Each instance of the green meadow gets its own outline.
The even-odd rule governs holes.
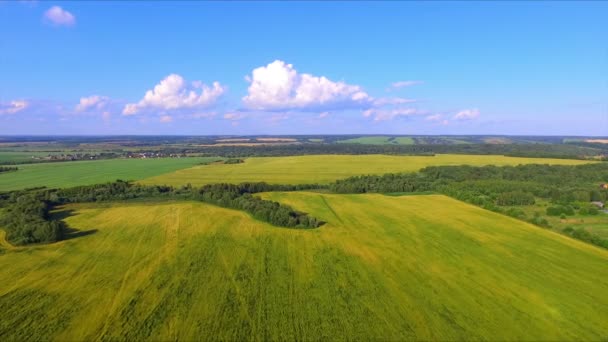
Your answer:
[[[40,151],[32,152],[4,151],[0,150],[0,166],[4,163],[18,163],[32,161],[34,156],[38,158],[45,157],[49,155],[56,155],[60,154],[71,153],[72,152],[38,152]]]
[[[154,176],[184,168],[188,168],[205,161],[210,161],[218,158],[160,158],[158,159],[114,159],[90,161],[59,162],[15,165],[20,169],[15,172],[0,173],[0,191],[5,191],[44,186],[51,187],[68,187],[108,182],[118,179],[129,180],[136,180]]]
[[[244,213],[195,202],[139,203],[96,205],[69,205],[56,214],[69,216],[64,220],[75,230],[73,238],[55,244],[18,248],[0,244],[0,339],[5,341],[44,340],[484,340],[602,340],[608,338],[608,269],[608,251],[442,196],[329,195],[303,192],[299,193],[268,193],[261,196],[284,202],[328,222],[316,230],[299,230],[274,227],[252,219]]]
[[[461,165],[465,164],[475,166],[489,165],[548,164],[575,165],[589,162],[580,160],[508,157],[493,155],[454,155],[444,154],[432,156],[361,155],[315,155],[280,157],[263,157],[247,158],[244,163],[236,164],[219,164],[201,165],[178,170],[142,180],[142,184],[162,184],[178,186],[190,183],[197,186],[205,184],[222,182],[235,183],[264,181],[262,182],[285,184],[326,183],[356,175],[395,173],[400,172],[413,172],[428,166],[445,165]]]

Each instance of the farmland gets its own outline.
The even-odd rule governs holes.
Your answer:
[[[322,228],[307,231],[276,228],[254,220],[243,213],[194,202],[71,205],[62,209],[73,214],[65,219],[72,228],[80,230],[81,236],[53,244],[21,248],[3,248],[0,262],[3,278],[12,280],[0,282],[0,337],[4,340],[32,340],[151,339],[158,340],[227,339],[231,340],[258,339],[363,339],[401,340],[405,339],[568,340],[599,340],[608,336],[608,307],[606,267],[608,252],[494,213],[442,196],[327,195],[311,193],[267,193],[262,196],[286,203],[328,221]]]
[[[161,184],[178,186],[186,184],[199,185],[222,182],[234,183],[262,181],[270,183],[285,184],[310,183],[325,183],[355,175],[370,174],[381,174],[399,172],[413,172],[427,166],[444,165],[460,165],[465,164],[474,166],[489,165],[512,165],[537,163],[544,164],[578,165],[589,161],[559,159],[510,157],[490,155],[452,155],[446,154],[431,156],[400,156],[378,155],[317,155],[282,157],[259,157],[245,159],[245,163],[237,164],[218,164],[202,165],[178,170],[142,180],[142,184]]]
[[[413,138],[409,137],[399,137],[377,136],[364,136],[366,137],[361,137],[349,139],[341,140],[337,142],[340,143],[363,144],[383,145],[386,144],[409,145],[413,145],[415,143]]]
[[[4,163],[16,163],[29,162],[34,159],[31,157],[41,158],[45,157],[49,155],[57,155],[65,152],[30,152],[8,151],[0,151],[0,166]]]
[[[18,171],[0,174],[0,191],[4,191],[43,186],[52,187],[67,187],[107,182],[118,179],[137,180],[193,166],[204,161],[210,161],[218,158],[160,158],[158,159],[118,159],[91,161],[63,162],[18,165]]]

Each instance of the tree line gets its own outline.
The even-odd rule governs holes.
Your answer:
[[[591,147],[561,144],[543,144],[539,143],[527,144],[446,144],[382,145],[350,144],[343,143],[321,144],[309,143],[305,144],[279,145],[247,146],[234,146],[226,145],[208,146],[175,150],[184,153],[201,153],[206,156],[219,156],[231,158],[238,158],[260,156],[282,156],[328,154],[348,154],[352,155],[367,154],[425,155],[431,156],[435,154],[465,154],[488,155],[500,155],[520,157],[558,158],[567,159],[584,159],[590,156],[599,156],[608,152],[601,147]]]
[[[534,205],[537,197],[547,201],[552,205],[546,208],[546,216],[573,216],[577,211],[582,215],[595,215],[599,213],[597,207],[589,202],[608,200],[608,190],[600,188],[599,184],[608,181],[608,163],[598,163],[574,166],[560,165],[546,165],[492,166],[475,167],[471,166],[438,166],[428,167],[414,173],[357,176],[337,181],[329,185],[329,190],[338,193],[407,193],[436,192],[497,212],[521,219],[540,226],[550,228],[548,221],[538,211],[529,218],[518,206]],[[608,241],[590,233],[593,238],[587,238],[589,234],[563,232],[575,238],[585,237],[584,240],[604,247]]]
[[[19,169],[16,167],[10,167],[4,166],[0,166],[0,173],[7,172],[16,171]]]
[[[6,231],[6,239],[13,244],[18,245],[23,245],[35,243],[48,243],[58,241],[62,239],[65,231],[65,224],[61,221],[52,219],[49,214],[52,205],[44,193],[30,193],[22,196],[16,197],[14,202],[6,208],[4,215],[0,219],[0,224]]]
[[[320,227],[324,222],[305,213],[297,211],[286,205],[252,196],[252,194],[269,191],[288,191],[312,189],[322,187],[316,184],[304,185],[273,185],[265,183],[219,184],[207,185],[197,189],[189,185],[176,188],[168,186],[146,186],[119,180],[110,183],[76,187],[64,189],[31,189],[0,194],[0,207],[5,207],[5,213],[0,219],[0,224],[7,232],[7,240],[16,245],[24,245],[34,243],[51,243],[62,239],[66,228],[63,222],[48,214],[53,206],[70,203],[117,201],[141,199],[168,199],[197,200],[227,208],[242,210],[251,214],[254,218],[281,227],[307,229]]]

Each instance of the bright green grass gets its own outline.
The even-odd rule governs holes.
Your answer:
[[[56,155],[60,154],[73,153],[71,152],[22,152],[4,151],[0,151],[0,165],[8,162],[12,163],[16,163],[27,162],[33,160],[32,156],[39,157],[45,157],[49,155]]]
[[[271,193],[263,196],[290,204],[328,222],[318,230],[297,230],[271,227],[237,211],[191,202],[174,202],[154,204],[75,205],[68,207],[75,215],[65,219],[72,228],[97,232],[51,245],[20,248],[6,247],[0,258],[0,337],[3,341],[62,340],[361,340],[600,340],[608,338],[608,252],[482,209],[442,196],[327,195],[310,193]]]
[[[196,185],[223,182],[237,183],[249,181],[264,181],[270,183],[294,184],[303,183],[326,183],[356,175],[371,174],[383,174],[397,172],[413,172],[427,166],[440,165],[459,165],[466,164],[475,166],[488,165],[512,165],[536,163],[543,164],[563,164],[570,165],[586,163],[588,161],[557,159],[535,158],[524,158],[484,155],[457,155],[411,156],[364,155],[311,155],[307,156],[249,158],[240,164],[215,164],[184,169],[143,180],[143,184],[156,184],[183,185],[189,183]]]
[[[337,141],[339,143],[348,143],[363,144],[384,145],[389,144],[408,145],[412,145],[415,143],[413,138],[409,137],[399,137],[377,136],[370,136],[366,137],[363,137],[348,139]]]
[[[162,158],[158,159],[115,159],[92,161],[62,162],[30,164],[18,165],[19,170],[15,172],[0,173],[0,191],[13,190],[39,186],[56,187],[67,187],[107,182],[118,179],[129,180],[136,180],[154,176],[184,168],[188,168],[201,162],[213,160],[218,158]]]

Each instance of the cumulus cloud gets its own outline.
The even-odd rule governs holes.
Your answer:
[[[14,100],[7,104],[4,104],[0,103],[0,115],[7,115],[14,114],[21,111],[25,109],[29,106],[28,102],[24,100]]]
[[[159,110],[198,109],[210,107],[216,103],[218,99],[227,90],[218,82],[214,82],[211,87],[206,85],[200,81],[195,81],[188,84],[181,75],[171,74],[164,79],[152,89],[147,91],[142,99],[136,103],[130,103],[125,106],[123,110],[123,115],[133,115],[145,110],[150,110],[154,109]]]
[[[399,81],[391,84],[391,88],[396,89],[413,86],[414,85],[422,84],[424,82],[418,81]]]
[[[315,76],[305,73],[298,73],[292,65],[280,60],[276,60],[270,64],[254,69],[251,76],[245,77],[250,84],[247,95],[242,100],[247,108],[256,110],[275,111],[289,110],[312,111],[322,111],[326,109],[341,109],[364,108],[372,105],[373,99],[360,86],[347,84],[343,82],[334,82],[323,76]]]
[[[76,22],[75,16],[71,13],[58,6],[53,6],[47,10],[44,14],[44,18],[49,22],[55,25],[60,26],[73,26]]]
[[[109,98],[105,96],[95,95],[84,97],[80,98],[79,104],[75,108],[76,112],[81,112],[88,111],[94,109],[101,109],[105,107],[109,102]]]
[[[407,117],[415,115],[423,114],[424,113],[414,108],[403,108],[385,109],[372,108],[363,112],[364,117],[373,117],[373,121],[383,121],[392,120],[399,117]]]
[[[460,111],[454,115],[453,119],[456,120],[462,121],[466,121],[475,119],[479,117],[479,110],[477,109],[466,109]]]

